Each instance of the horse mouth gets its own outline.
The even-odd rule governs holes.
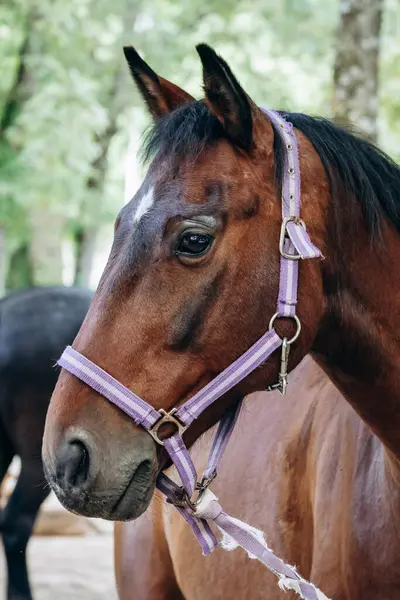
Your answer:
[[[149,505],[155,489],[156,479],[159,470],[154,470],[144,461],[136,469],[127,485],[113,506],[110,520],[126,521],[135,519],[145,512]]]
[[[118,486],[119,491],[115,491],[117,485],[108,478],[108,485],[97,490],[95,486],[85,491],[63,487],[49,472],[45,473],[51,488],[64,508],[73,513],[82,516],[92,518],[100,518],[111,521],[127,521],[136,519],[145,512],[149,505],[155,489],[156,479],[158,472],[158,465],[154,466],[150,460],[144,460],[134,470],[125,486]]]

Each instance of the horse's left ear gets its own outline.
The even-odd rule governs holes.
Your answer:
[[[211,48],[205,44],[200,44],[196,48],[203,66],[203,76],[206,101],[210,109],[222,124],[229,138],[237,145],[247,150],[253,146],[253,127],[252,110],[255,106],[240,85],[226,62]]]
[[[155,73],[132,46],[125,46],[123,50],[131,73],[153,117],[156,118],[170,112],[184,103],[195,100],[192,96],[174,84],[159,76]]]

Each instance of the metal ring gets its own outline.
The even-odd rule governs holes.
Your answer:
[[[176,498],[167,499],[167,502],[175,506],[186,508],[190,509],[193,512],[195,512],[203,497],[206,491],[206,488],[202,489],[196,489],[192,497],[190,497],[183,486],[180,489],[180,496]]]
[[[171,499],[167,499],[167,502],[172,504],[176,506],[186,507],[195,512],[197,508],[202,500],[210,485],[215,478],[217,474],[215,471],[209,478],[204,478],[199,482],[196,483],[195,491],[190,498],[187,492],[183,486],[180,488],[180,492],[181,496],[179,498]]]
[[[294,343],[298,338],[300,334],[301,330],[301,323],[297,315],[296,314],[292,315],[283,315],[278,312],[276,312],[271,318],[269,325],[269,330],[272,330],[276,319],[279,318],[293,319],[295,321],[297,329],[293,337],[287,340],[287,344],[290,345]]]

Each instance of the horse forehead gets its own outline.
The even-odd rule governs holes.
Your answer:
[[[120,214],[124,225],[125,232],[128,230],[135,233],[140,227],[143,222],[149,221],[149,217],[154,217],[156,213],[165,212],[166,202],[162,202],[162,195],[154,183],[150,183],[146,187],[142,187],[128,203],[123,208]]]
[[[133,208],[133,213],[132,218],[133,224],[139,223],[142,218],[150,211],[154,204],[155,200],[155,192],[154,185],[150,185],[146,191],[139,195],[138,199]]]
[[[140,222],[150,216],[163,215],[166,219],[178,214],[189,215],[191,208],[201,205],[216,208],[222,201],[227,187],[221,180],[202,178],[198,179],[194,177],[183,180],[164,180],[160,182],[150,182],[143,190],[139,190],[132,200],[129,212],[132,225],[136,229]]]

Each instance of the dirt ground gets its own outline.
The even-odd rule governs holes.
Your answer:
[[[31,578],[35,600],[117,600],[115,589],[113,567],[113,537],[111,532],[82,536],[65,537],[35,536],[31,539],[28,556]],[[0,600],[4,600],[4,557],[0,552]]]
[[[64,531],[71,531],[84,526],[89,533],[85,535],[64,535],[60,536],[40,535],[33,536],[28,547],[28,561],[34,600],[104,600],[117,600],[117,595],[115,589],[113,559],[113,524],[102,521],[73,520],[67,511],[59,512],[56,502],[49,500],[47,510],[40,522],[42,532],[55,527],[58,531],[63,527]],[[5,572],[4,557],[0,547],[0,600],[5,600]]]
[[[54,494],[50,494],[41,509],[35,528],[35,535],[31,538],[28,548],[28,562],[34,600],[117,600],[114,580],[113,559],[113,523],[95,519],[86,519],[71,514],[61,507]],[[19,471],[19,463],[16,459],[10,467],[10,475],[3,483],[1,490],[3,494],[0,498],[0,504],[4,505],[15,484],[15,479]],[[5,571],[4,556],[0,542],[0,600],[5,600]]]

